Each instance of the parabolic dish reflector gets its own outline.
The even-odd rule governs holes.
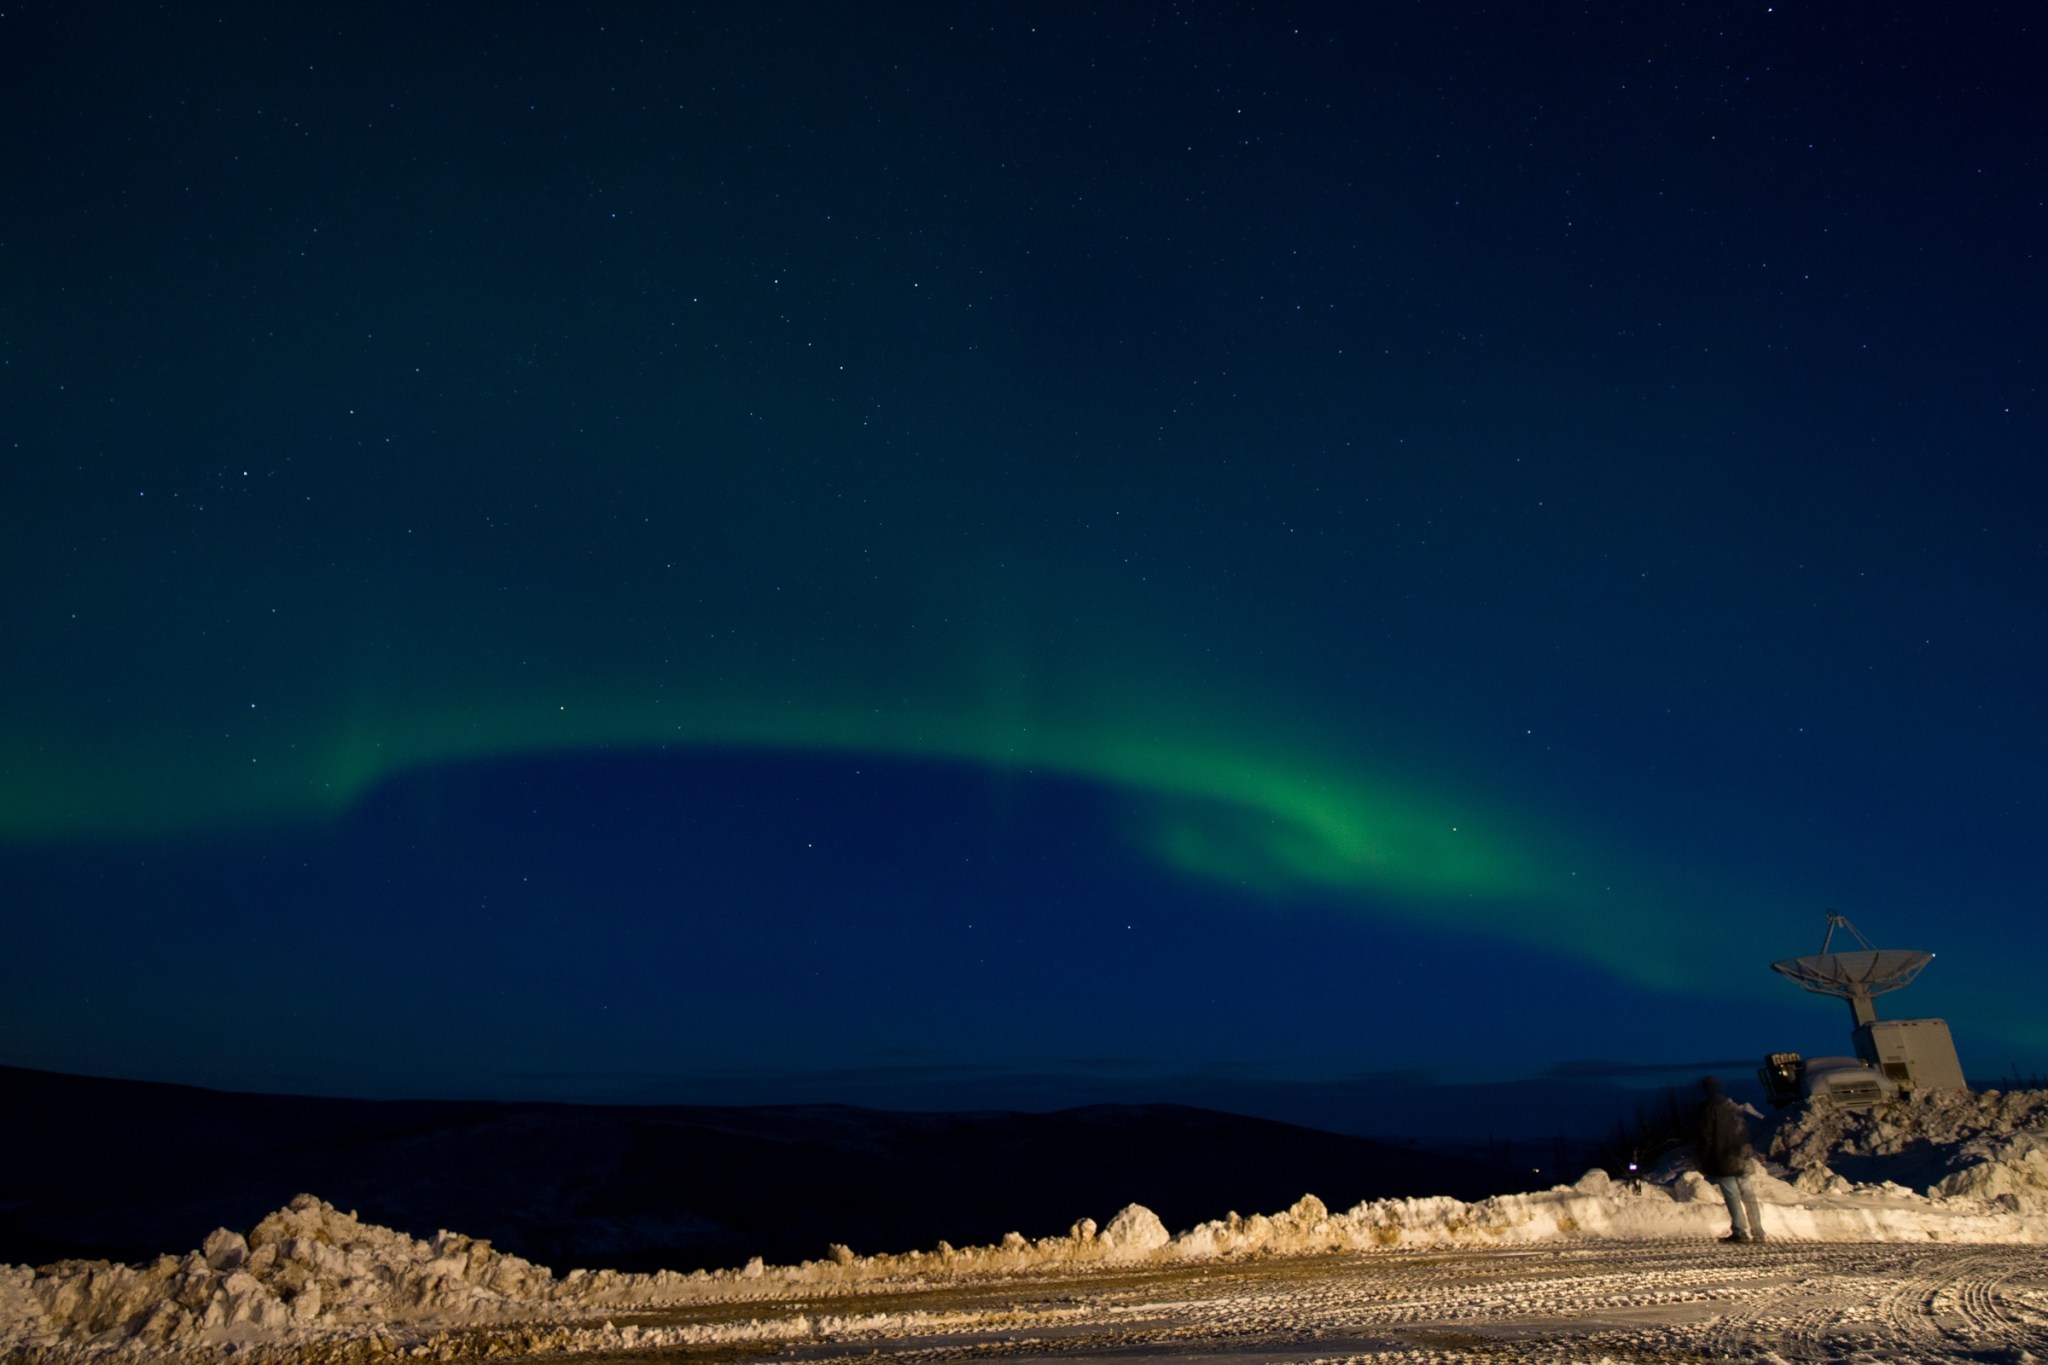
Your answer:
[[[1873,996],[1906,987],[1932,960],[1933,953],[1915,950],[1870,950],[1824,953],[1774,962],[1771,968],[1796,982],[1809,991],[1848,998]]]

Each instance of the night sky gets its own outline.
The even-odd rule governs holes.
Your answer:
[[[0,1063],[244,1088],[377,1095],[1030,1104],[1089,1097],[1234,1103],[1389,1073],[1463,1082],[1848,1048],[1846,1010],[1775,978],[1770,960],[1815,950],[1831,906],[1880,943],[1939,955],[1886,1015],[1948,1017],[1973,1077],[2047,1069],[2044,668],[2048,661],[2043,37],[2031,5],[605,5],[129,5],[13,0],[0,23]]]

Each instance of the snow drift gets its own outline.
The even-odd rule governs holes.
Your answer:
[[[1822,1106],[1804,1106],[1776,1129],[1768,1154],[1795,1172],[1801,1191],[1847,1190],[1858,1181],[1888,1181],[1943,1195],[1977,1197],[2014,1212],[2048,1213],[2048,1091],[1984,1092],[1978,1095],[1941,1092],[1860,1112]]]
[[[1311,1194],[1280,1213],[1212,1219],[1173,1236],[1152,1212],[1133,1204],[1103,1225],[1084,1219],[1063,1236],[1031,1240],[1014,1233],[992,1246],[864,1256],[837,1245],[826,1258],[793,1266],[644,1274],[575,1270],[563,1276],[455,1232],[418,1240],[302,1195],[243,1235],[220,1228],[197,1250],[139,1266],[73,1261],[44,1268],[0,1267],[0,1352],[25,1361],[286,1354],[302,1360],[648,1348],[761,1336],[761,1324],[614,1326],[606,1316],[706,1303],[839,1294],[949,1280],[1248,1256],[1525,1246],[1560,1240],[1710,1238],[1728,1226],[1720,1195],[1697,1172],[1676,1166],[1637,1186],[1593,1170],[1575,1184],[1469,1202],[1444,1197],[1374,1200],[1334,1213]],[[1807,1110],[1780,1127],[1770,1151],[1778,1165],[1759,1179],[1766,1231],[1774,1238],[1834,1241],[2048,1242],[2048,1092],[1939,1096],[1861,1114]],[[855,1319],[822,1317],[804,1326],[819,1335],[843,1333]]]

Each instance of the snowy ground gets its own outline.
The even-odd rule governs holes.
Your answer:
[[[702,1313],[613,1320],[630,1358],[912,1361],[1080,1356],[1105,1361],[1171,1358],[1238,1362],[1540,1360],[1699,1361],[2016,1361],[2048,1355],[2048,1261],[2037,1248],[1813,1243],[1736,1247],[1696,1242],[1611,1244],[1452,1254],[1340,1254],[1221,1266],[1184,1266],[1119,1276],[1061,1277],[883,1298],[860,1306],[797,1301],[770,1315],[756,1304],[745,1321],[720,1323]],[[643,1335],[658,1339],[687,1326],[726,1341],[634,1350],[627,1343]],[[736,1354],[741,1331],[753,1338]]]
[[[228,1357],[323,1362],[407,1358],[589,1359],[622,1362],[854,1361],[924,1365],[936,1361],[1081,1357],[1102,1362],[1162,1358],[1239,1362],[1434,1361],[2025,1361],[2048,1357],[2048,1260],[2038,1247],[1795,1242],[1733,1247],[1695,1240],[1577,1244],[1525,1249],[1439,1253],[1343,1253],[1073,1273],[1047,1272],[852,1293],[789,1290],[775,1297],[559,1320],[478,1324],[279,1341]]]
[[[1724,1246],[1725,1207],[1699,1175],[1675,1164],[1635,1187],[1593,1172],[1573,1185],[1467,1203],[1445,1198],[1372,1201],[1335,1213],[1310,1196],[1278,1214],[1220,1218],[1174,1234],[1139,1206],[1058,1237],[867,1257],[840,1246],[819,1262],[685,1275],[574,1271],[561,1276],[453,1232],[417,1240],[303,1196],[244,1234],[220,1229],[198,1250],[138,1266],[69,1262],[46,1268],[0,1267],[0,1357],[23,1363],[160,1359],[326,1362],[565,1355],[712,1361],[886,1355],[922,1361],[995,1355],[1188,1356],[1250,1360],[1437,1359],[2031,1360],[2048,1350],[2048,1093],[1940,1098],[1866,1115],[1806,1114],[1785,1125],[1771,1151],[1783,1164],[1759,1179],[1768,1243]]]

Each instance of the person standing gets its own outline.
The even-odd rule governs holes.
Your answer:
[[[1765,1237],[1752,1171],[1756,1164],[1747,1124],[1736,1104],[1726,1096],[1718,1078],[1710,1076],[1701,1080],[1703,1096],[1694,1133],[1694,1153],[1700,1173],[1719,1184],[1730,1212],[1731,1232],[1721,1240],[1729,1242],[1763,1241]]]

